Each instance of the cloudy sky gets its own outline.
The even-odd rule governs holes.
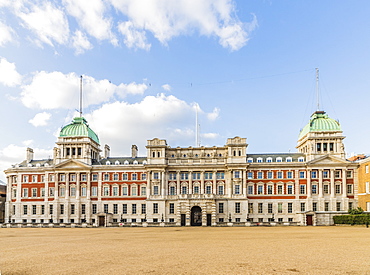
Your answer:
[[[83,113],[92,128],[99,136],[102,146],[109,143],[112,156],[128,155],[132,144],[138,144],[140,155],[145,155],[146,140],[156,137],[166,139],[170,147],[195,146],[195,114],[198,109],[202,146],[224,145],[227,138],[237,136],[246,137],[249,144],[248,152],[294,152],[298,135],[316,108],[315,67],[320,69],[320,107],[331,117],[340,121],[346,137],[345,141],[347,153],[370,153],[369,101],[370,97],[370,1],[326,1],[234,0],[24,0],[0,0],[0,116],[0,170],[25,159],[26,147],[34,148],[36,160],[49,157],[61,127],[69,123],[79,108],[79,77],[83,75]],[[5,180],[1,172],[0,179]]]

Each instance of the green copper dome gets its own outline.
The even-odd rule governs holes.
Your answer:
[[[339,122],[333,119],[329,118],[327,114],[323,111],[316,111],[311,117],[310,121],[301,131],[298,139],[300,139],[308,133],[311,132],[333,132],[342,131]]]
[[[75,117],[72,122],[72,123],[65,126],[61,129],[59,137],[88,137],[95,141],[95,142],[99,144],[99,139],[96,133],[90,128],[85,119],[86,118],[80,117]]]

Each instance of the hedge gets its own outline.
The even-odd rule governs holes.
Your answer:
[[[335,216],[333,217],[334,221],[334,224],[345,224],[358,225],[362,225],[366,224],[369,225],[370,223],[370,215],[368,214],[361,214],[357,215],[347,215]]]

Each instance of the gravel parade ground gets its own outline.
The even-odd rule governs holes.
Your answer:
[[[0,275],[17,274],[179,274],[344,274],[370,274],[370,228],[354,226],[333,226],[329,227],[208,227],[128,228],[0,228]]]

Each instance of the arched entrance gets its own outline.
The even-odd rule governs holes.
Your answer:
[[[193,206],[191,210],[191,226],[202,226],[202,209],[198,206]]]

